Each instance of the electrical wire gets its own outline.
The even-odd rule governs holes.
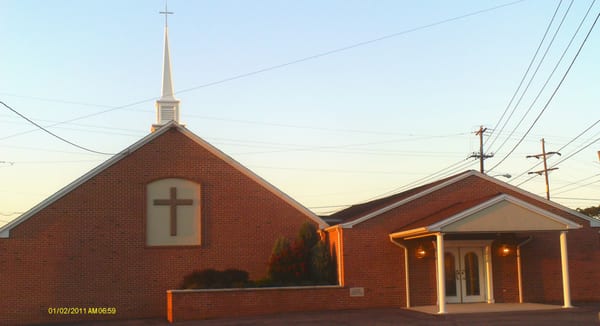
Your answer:
[[[571,200],[589,201],[595,201],[600,202],[600,198],[595,199],[591,198],[583,198],[565,197],[552,197],[556,199]]]
[[[283,68],[291,65],[308,61],[359,47],[367,45],[392,38],[425,29],[466,18],[517,4],[526,0],[519,0],[479,10],[427,24],[419,26],[402,31],[390,34],[373,39],[356,43],[335,49],[302,58],[285,63],[272,66],[251,72],[241,74],[217,81],[177,91],[176,94],[187,92],[210,86],[212,86],[265,72]]]
[[[27,121],[43,131],[60,140],[68,144],[78,148],[92,153],[104,155],[114,155],[113,153],[109,153],[103,152],[98,151],[87,148],[72,142],[52,132],[30,119],[2,101],[0,101],[0,105],[1,104],[9,110],[16,114]]]
[[[456,162],[433,173],[404,185],[401,186],[369,198],[362,202],[368,202],[377,199],[382,198],[391,194],[396,193],[409,188],[424,184],[426,182],[436,178],[442,178],[445,176],[452,174],[452,172],[458,170],[462,170],[466,167],[474,164],[476,162],[472,162],[461,160]]]
[[[455,21],[518,4],[526,0],[518,0],[475,11],[434,22],[376,38],[356,43],[346,46],[309,56],[245,73],[243,73],[215,81],[184,89],[175,92],[174,95],[188,92],[248,77],[286,67],[292,65],[312,60],[352,49],[421,30],[444,24]],[[149,98],[133,102],[125,105],[114,107],[103,105],[91,104],[82,102],[53,99],[46,99],[39,97],[17,95],[0,92],[0,94],[43,100],[54,102],[101,107],[107,107],[107,109],[61,122],[45,126],[47,128],[88,118],[113,111],[130,107],[148,102],[155,101],[156,97]],[[0,139],[1,140],[33,132],[38,129],[26,131],[7,136]]]
[[[530,61],[528,66],[511,98],[503,112],[500,118],[495,125],[491,130],[491,135],[485,140],[484,144],[487,148],[492,147],[495,142],[499,137],[514,112],[514,108],[513,110],[497,134],[496,131],[499,125],[502,121],[513,102],[522,86],[544,42],[560,8],[563,0],[560,0],[545,31],[541,40],[538,45],[536,50]],[[495,133],[497,135],[494,138],[489,146],[487,144]],[[528,90],[526,88],[523,94]],[[533,76],[535,78],[535,72]],[[543,61],[543,59],[539,62]]]
[[[522,142],[525,137],[533,128],[539,120],[540,118],[549,106],[549,105],[554,98],[560,88],[568,75],[580,53],[586,43],[598,20],[600,12],[596,17],[585,38],[581,44],[577,52],[568,67],[560,81],[552,93],[550,97],[540,112],[526,132],[525,134],[511,150],[504,156],[502,160],[495,165],[487,171],[491,171],[497,167],[505,161],[516,149]]]
[[[580,133],[566,144],[557,150],[557,152],[561,152],[563,150],[568,146],[578,139],[587,132],[600,122],[600,119],[599,119],[591,125],[587,127],[584,131]],[[530,168],[529,169],[514,177],[511,181],[514,181],[522,176],[526,174],[543,163],[543,161],[539,161]],[[518,186],[519,186],[534,178],[535,176],[517,185]]]
[[[507,137],[495,151],[500,153],[500,151],[523,122],[539,99],[554,75],[561,63],[584,22],[588,15],[595,1],[594,0],[586,13],[582,19],[578,27],[556,63],[553,69],[546,79],[544,83],[529,106],[526,111]],[[562,26],[570,10],[573,3],[573,0],[572,0],[567,9],[545,52],[542,57],[541,61],[539,62],[533,75],[530,79],[524,91],[517,102],[511,113],[511,117],[521,102],[534,79],[534,78],[542,64]],[[508,121],[508,119],[505,123],[504,127]]]
[[[600,180],[595,180],[584,184],[580,184],[577,182],[572,183],[558,187],[553,189],[553,194],[555,195],[573,191],[594,184],[600,184]],[[593,175],[595,176],[585,178],[585,179],[578,181],[580,182],[584,180],[588,180],[591,178],[597,177],[599,174]],[[575,185],[578,187],[569,189],[564,189],[564,188]],[[560,189],[563,189],[559,191],[556,191]]]
[[[562,163],[579,153],[583,150],[596,143],[599,141],[600,141],[600,137],[598,138],[597,138],[585,146],[581,148],[575,152],[563,158],[551,166],[551,168],[556,166]]]

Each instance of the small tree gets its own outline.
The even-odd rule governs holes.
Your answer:
[[[328,243],[325,241],[319,241],[311,248],[311,259],[310,272],[312,280],[319,284],[331,284],[335,283],[335,274],[336,270],[335,265],[331,256]]]
[[[305,222],[300,228],[298,236],[298,240],[303,242],[308,249],[309,250],[315,246],[320,240],[320,238],[317,232],[317,228],[313,223]]]
[[[320,284],[335,283],[335,264],[329,252],[329,246],[325,241],[321,240],[315,225],[307,222],[302,225],[296,239],[292,244],[286,237],[279,237],[276,241],[269,261],[268,272],[268,276],[273,283],[286,284],[297,284],[316,283]]]
[[[282,236],[276,240],[269,262],[268,273],[269,278],[276,283],[286,284],[295,281],[295,276],[294,266],[295,264],[295,255],[288,239]]]

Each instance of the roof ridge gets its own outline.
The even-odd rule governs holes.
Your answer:
[[[356,204],[326,216],[323,216],[324,219],[328,219],[332,220],[339,219],[341,214],[341,222],[347,222],[359,217],[359,215],[363,215],[376,210],[386,205],[385,203],[392,201],[401,200],[401,198],[405,198],[413,194],[420,192],[456,177],[457,177],[463,174],[472,172],[474,170],[468,170],[449,176],[445,178],[433,181],[429,183],[384,197],[370,200]],[[345,218],[343,217],[348,214],[351,216]]]

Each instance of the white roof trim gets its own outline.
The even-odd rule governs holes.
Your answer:
[[[436,223],[427,226],[428,231],[433,232],[441,232],[444,227],[454,223],[482,210],[492,206],[503,201],[507,201],[514,204],[532,211],[539,214],[547,217],[561,224],[565,225],[567,229],[577,229],[582,228],[582,226],[569,220],[545,210],[514,197],[506,194],[502,194],[480,204],[470,208]]]
[[[392,238],[403,238],[425,234],[430,234],[432,235],[444,231],[441,229],[470,216],[478,212],[501,202],[506,201],[543,215],[561,224],[565,225],[566,229],[579,229],[583,226],[557,215],[509,195],[503,194],[495,197],[487,201],[470,208],[440,221],[427,226],[396,232],[389,235]]]
[[[414,195],[408,197],[397,202],[382,208],[350,222],[340,224],[344,228],[352,228],[353,226],[389,211],[400,206],[443,188],[468,177],[473,175],[470,170],[469,173],[464,173],[452,179],[446,181],[438,185],[434,186]]]
[[[10,235],[10,230],[39,212],[103,171],[135,151],[166,132],[171,128],[174,127],[213,154],[226,162],[233,167],[259,184],[293,207],[302,212],[318,224],[320,228],[326,228],[328,224],[311,211],[265,180],[246,168],[229,156],[222,152],[187,129],[173,121],[171,121],[158,129],[154,132],[146,136],[94,168],[58,191],[33,207],[15,219],[0,228],[0,238],[8,238]]]
[[[210,152],[224,161],[254,181],[261,185],[291,206],[302,212],[319,225],[320,228],[325,228],[329,226],[326,222],[319,217],[313,212],[276,187],[229,156],[201,138],[182,126],[178,126],[181,132],[190,138]]]
[[[575,216],[590,222],[590,227],[600,227],[600,219],[596,219],[591,217],[572,209],[555,202],[536,195],[520,188],[507,183],[501,181],[497,179],[481,173],[473,171],[481,177],[498,185],[506,187],[512,190],[528,197],[542,202],[553,207],[564,211]]]
[[[522,189],[481,173],[475,170],[471,170],[433,187],[427,189],[419,193],[398,201],[371,213],[349,222],[340,224],[344,228],[351,228],[356,225],[377,216],[431,193],[460,181],[471,176],[477,176],[498,185],[509,189],[530,198],[566,212],[570,214],[590,222],[590,227],[600,227],[600,219],[593,218],[557,203],[552,201],[549,201],[541,197]]]
[[[401,231],[389,234],[390,238],[403,238],[429,233],[429,231],[427,227],[421,227],[417,228],[404,231]]]

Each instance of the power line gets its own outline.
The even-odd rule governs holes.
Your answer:
[[[494,157],[493,153],[485,154],[484,149],[483,151],[484,145],[483,137],[484,133],[489,129],[487,128],[483,128],[483,126],[480,126],[479,130],[474,133],[479,136],[480,145],[480,149],[479,152],[476,152],[469,156],[469,158],[478,158],[480,162],[480,172],[484,174],[484,160],[488,158]]]
[[[586,181],[592,178],[594,178],[598,176],[600,176],[600,174],[594,174],[596,175],[589,176],[567,184],[562,186],[557,187],[553,190],[559,190],[573,185],[577,185],[581,186],[580,183],[584,181]]]
[[[60,140],[66,143],[83,150],[94,153],[98,154],[107,155],[114,155],[114,154],[97,151],[87,148],[72,142],[60,136],[59,136],[43,127],[32,120],[28,118],[2,101],[0,101],[0,105],[1,104],[8,109],[19,116],[43,131]]]
[[[35,125],[43,130],[43,128],[49,128],[64,124],[70,123],[76,121],[103,114],[109,112],[133,106],[157,99],[153,98],[151,99],[141,100],[128,104],[120,106],[109,108],[111,109],[104,110],[78,117],[63,121],[48,125],[43,127],[39,125]],[[24,131],[0,138],[2,140],[22,135],[30,133],[38,129],[31,129],[33,130]],[[109,155],[114,155],[112,154],[106,154]]]
[[[492,130],[492,134],[494,134],[512,104],[525,80],[545,40],[557,14],[562,3],[562,0],[560,0],[549,23],[539,44],[535,52],[530,61],[528,66],[510,100],[500,118]],[[495,142],[504,129],[511,117],[514,112],[514,108],[513,110],[493,140],[489,147],[492,147]],[[486,140],[486,145],[491,138],[491,137]],[[524,93],[528,90],[526,89],[522,92]],[[535,77],[535,72],[534,74],[531,78]],[[543,59],[539,62],[543,61]]]
[[[285,63],[272,66],[251,72],[241,74],[213,82],[181,90],[175,93],[177,94],[192,91],[197,89],[215,85],[247,77],[261,73],[286,67],[291,65],[308,61],[359,47],[367,45],[388,39],[425,29],[466,18],[517,4],[526,0],[519,0],[488,8],[479,10],[427,24],[383,36],[373,39],[356,43],[335,49],[302,58]]]
[[[594,144],[599,141],[600,141],[600,138],[597,138],[585,146],[581,148],[575,152],[564,158],[559,161],[553,165],[551,166],[553,167],[558,166],[556,165],[560,164],[569,159],[575,155],[579,153],[583,150]]]
[[[553,197],[557,199],[569,200],[573,200],[590,201],[595,201],[600,202],[600,198],[584,198],[566,197]]]
[[[600,140],[600,138],[597,138],[575,152],[564,158],[558,162],[551,166],[551,168],[555,167],[556,165],[560,164],[569,159],[575,155],[579,153],[583,150],[587,148]],[[518,184],[517,186],[519,186],[532,180],[534,177],[527,179],[524,181]],[[597,133],[594,137],[597,135],[598,135]]]
[[[521,118],[512,130],[508,137],[506,138],[496,150],[497,153],[503,148],[513,134],[520,126],[529,114],[536,103],[551,80],[560,65],[572,43],[579,31],[588,14],[592,7],[590,6],[581,21],[577,29],[571,38],[568,44],[563,51],[561,56],[556,63],[553,69],[546,79],[544,83],[531,103]],[[549,51],[568,14],[573,3],[573,0],[572,0],[551,40],[535,70],[527,85],[525,90],[521,95],[511,113],[511,117],[523,99],[527,90],[528,90],[534,79],[534,78],[542,64],[542,63]],[[507,120],[502,128],[504,128],[508,120]]]
[[[503,159],[491,168],[489,171],[491,171],[504,162],[516,149],[522,142],[525,137],[533,128],[543,114],[544,113],[562,85],[584,46],[587,41],[597,22],[600,16],[600,12],[595,19],[586,36],[579,48],[560,81],[552,93],[550,97],[540,112],[526,132],[525,134]]]
[[[437,178],[442,178],[448,175],[457,170],[462,170],[468,166],[472,165],[475,163],[463,160],[460,160],[429,175],[421,178],[399,187],[397,187],[384,193],[371,197],[362,202],[368,202],[375,199],[382,198],[388,195],[413,187],[423,184],[432,179]]]
[[[598,183],[600,183],[600,180],[596,180],[583,184],[576,184],[578,187],[576,188],[566,189],[559,191],[558,192],[554,191],[555,194],[559,194],[573,191],[581,188],[584,187]],[[575,183],[571,183],[561,187],[563,188],[574,185]],[[593,177],[600,175],[598,174],[594,176]],[[557,187],[555,190],[558,189]]]
[[[559,168],[547,168],[547,157],[554,154],[561,155],[561,152],[546,152],[545,147],[545,141],[543,137],[541,140],[542,150],[541,154],[532,155],[528,155],[527,158],[534,158],[538,159],[542,158],[544,167],[544,169],[539,171],[529,172],[529,174],[537,174],[539,175],[544,174],[545,178],[546,190],[546,196],[547,200],[550,200],[550,194],[549,179],[548,172]]]
[[[323,57],[392,38],[436,26],[474,16],[518,4],[526,0],[518,0],[456,16],[449,18],[386,35],[373,39],[368,40],[320,53],[298,59],[284,63],[271,66],[249,72],[236,75],[219,80],[180,90],[173,94],[179,94],[217,85],[263,73]],[[22,97],[61,103],[91,106],[102,107],[106,107],[107,109],[61,122],[45,126],[47,128],[53,127],[62,124],[80,120],[117,110],[156,100],[156,97],[149,98],[137,101],[124,105],[115,107],[81,102],[55,99],[46,99],[39,97],[17,95],[0,92],[0,94]],[[0,138],[0,140],[25,134],[35,131],[35,129]]]
[[[558,153],[564,149],[578,139],[587,132],[600,122],[600,119],[599,119],[591,125],[587,127],[584,131],[580,133],[566,144],[562,146],[562,147],[558,149]],[[533,166],[532,167],[513,178],[513,181],[517,179],[526,174],[541,164],[542,164],[542,162],[538,162]],[[534,178],[531,178],[517,185],[518,186],[527,182]]]

